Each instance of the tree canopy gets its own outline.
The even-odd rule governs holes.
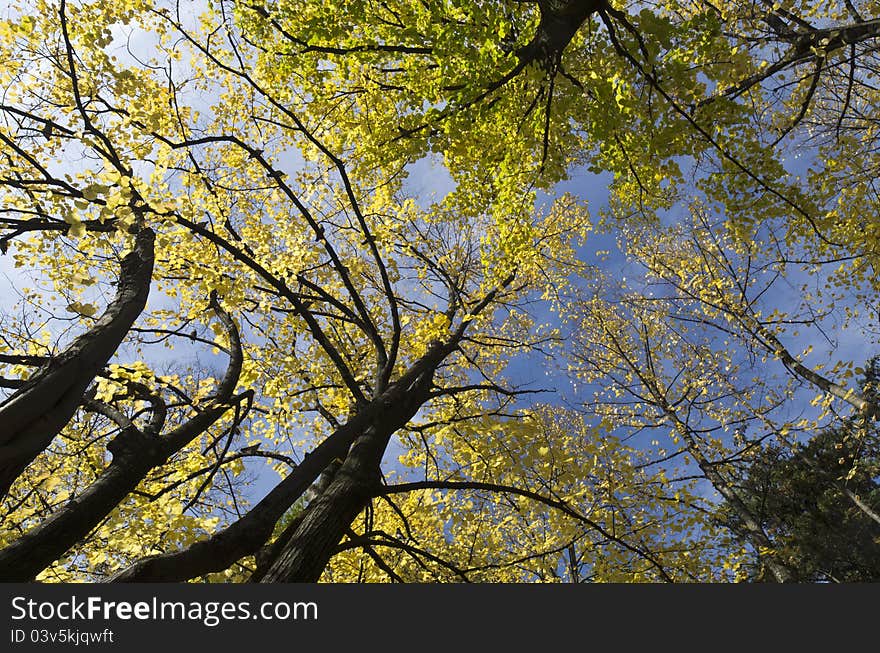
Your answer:
[[[740,492],[777,544],[777,556],[784,557],[800,582],[876,582],[880,576],[880,549],[876,545],[880,527],[869,507],[878,503],[880,467],[876,426],[872,425],[866,434],[858,420],[850,420],[839,426],[822,431],[806,444],[791,451],[774,444],[764,448],[749,464],[748,472],[740,485]],[[862,385],[867,392],[876,392],[878,362],[875,357],[865,368]],[[756,579],[766,579],[767,573],[759,559],[752,572]],[[741,528],[734,513],[730,513],[730,526],[735,532]]]
[[[0,16],[0,194],[0,261],[8,272],[0,330],[0,580],[65,581],[681,582],[768,579],[785,581],[861,579],[836,570],[806,571],[798,553],[829,519],[860,528],[858,554],[877,559],[877,467],[861,454],[876,443],[877,394],[861,367],[877,346],[876,46],[880,35],[880,9],[874,2],[656,2],[547,0],[496,2],[217,0],[206,2],[20,0]],[[834,502],[791,525],[792,507],[833,485]],[[445,178],[430,195],[418,190],[428,163]],[[844,536],[810,560],[848,555]],[[847,455],[829,453],[843,433]]]

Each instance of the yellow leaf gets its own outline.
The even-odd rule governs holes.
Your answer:
[[[88,303],[73,302],[66,307],[68,311],[82,315],[87,317],[91,317],[95,315],[97,311],[97,307],[95,305]]]

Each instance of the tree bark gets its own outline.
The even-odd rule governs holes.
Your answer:
[[[168,458],[188,444],[215,423],[230,407],[230,401],[239,379],[243,361],[243,356],[238,329],[231,317],[221,308],[216,298],[212,295],[211,305],[224,327],[230,340],[230,358],[228,367],[209,404],[196,415],[162,436],[159,432],[164,425],[165,405],[161,404],[160,419],[143,430],[130,423],[106,446],[113,456],[109,465],[85,490],[38,525],[0,551],[0,582],[23,582],[31,580],[88,534],[134,490],[153,469],[165,463]]]
[[[381,396],[382,409],[366,430],[357,438],[333,480],[323,494],[309,506],[304,517],[289,540],[284,545],[276,559],[262,576],[260,582],[316,582],[357,515],[366,507],[380,483],[381,476],[380,467],[382,458],[392,435],[409,421],[428,398],[436,366],[445,354],[438,358],[435,353],[446,349],[438,343],[432,348],[435,355],[427,357],[430,362],[410,383],[397,383]]]
[[[150,286],[154,257],[154,232],[148,228],[141,228],[135,239],[135,248],[122,260],[119,286],[116,296],[103,315],[89,331],[76,338],[64,352],[50,361],[19,389],[0,405],[0,497],[5,496],[13,482],[39,453],[43,451],[73,416],[81,402],[85,391],[115,352],[146,304]]]
[[[579,29],[588,18],[602,8],[605,0],[538,0],[541,17],[536,33],[529,43],[518,49],[515,54],[521,63],[540,63],[550,68],[559,58]]]
[[[153,467],[157,459],[165,460],[156,441],[133,428],[120,434],[114,442],[126,442],[121,451],[117,450],[110,464],[96,481],[72,501],[55,512],[49,518],[20,537],[0,552],[0,581],[5,582],[31,582],[39,573],[83,538],[131,492]]]
[[[374,495],[381,478],[379,464],[391,435],[388,431],[383,433],[371,427],[357,440],[327,489],[310,505],[304,518],[259,582],[314,582],[318,580],[340,541],[354,520]]]
[[[287,477],[240,519],[212,536],[185,549],[143,559],[111,578],[111,582],[178,582],[227,569],[239,559],[256,553],[271,537],[275,524],[336,458],[343,458],[349,463],[349,452],[355,442],[363,443],[354,460],[348,464],[355,474],[350,481],[355,492],[360,492],[363,470],[374,461],[377,476],[382,454],[389,438],[412,417],[426,400],[436,367],[456,347],[461,335],[457,334],[447,343],[436,343],[380,396],[358,410],[350,420],[337,429],[303,460]],[[290,549],[314,547],[315,551],[301,551],[300,560],[329,559],[357,512],[343,525],[344,519],[335,521],[327,514],[320,515],[316,513],[306,527],[305,518],[287,546],[280,550],[279,559],[289,559],[293,554]],[[320,511],[325,513],[339,508],[349,515],[355,502],[360,502],[359,511],[369,499],[367,495],[349,503],[334,490],[335,501],[326,501]],[[299,574],[298,568],[282,571],[271,564],[268,569],[273,580],[290,580]],[[301,537],[303,526],[313,532],[319,522],[325,523],[323,532],[311,543]]]

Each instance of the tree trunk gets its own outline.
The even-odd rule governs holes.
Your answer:
[[[31,582],[43,569],[66,553],[69,548],[85,537],[133,490],[152,468],[166,459],[158,446],[159,442],[132,428],[117,437],[113,459],[101,476],[82,493],[43,522],[0,551],[0,582]]]
[[[231,406],[232,397],[241,373],[243,357],[238,328],[230,316],[222,309],[216,296],[212,295],[210,304],[226,330],[230,343],[229,365],[208,405],[195,416],[160,436],[168,410],[161,398],[157,397],[153,418],[143,431],[129,422],[106,447],[113,456],[111,462],[96,479],[68,504],[62,507],[0,552],[0,581],[29,581],[84,538],[132,492],[149,473],[213,425]]]
[[[327,561],[359,512],[366,504],[378,478],[381,457],[390,437],[411,419],[428,398],[435,370],[440,363],[458,344],[459,334],[446,343],[437,342],[380,396],[360,408],[348,422],[338,428],[314,450],[280,483],[243,517],[210,537],[185,549],[143,559],[111,578],[112,582],[168,582],[188,580],[208,573],[225,570],[240,558],[257,553],[271,537],[275,524],[337,457],[346,459],[339,472],[349,463],[350,481],[339,480],[339,484],[330,483],[328,497],[318,510],[319,499],[315,501],[315,513],[308,521],[304,518],[286,546],[280,548],[279,559],[291,562],[267,563],[273,581],[287,581],[314,578],[320,560]],[[340,493],[344,482],[351,483],[347,489],[355,494],[350,502]],[[338,508],[344,516],[338,519],[329,513]],[[309,537],[303,537],[304,530],[309,530]]]
[[[113,301],[92,329],[76,338],[62,354],[52,360],[0,405],[0,497],[5,496],[12,484],[37,455],[43,451],[73,416],[95,376],[114,354],[146,304],[150,286],[154,257],[154,232],[147,227],[137,233],[134,249],[122,260],[119,288]]]
[[[371,423],[354,442],[343,463],[325,492],[309,506],[303,519],[276,559],[261,578],[260,582],[316,582],[356,517],[374,495],[381,478],[380,466],[383,455],[393,434],[407,423],[427,400],[437,365],[452,349],[451,345],[437,342],[432,345],[427,354],[379,398],[381,409]]]
[[[333,480],[322,494],[310,504],[304,518],[262,578],[260,582],[317,582],[340,541],[356,517],[370,500],[380,482],[380,467],[381,459],[392,432],[381,433],[371,426],[355,443]]]
[[[605,0],[538,0],[541,18],[534,37],[525,45],[516,51],[517,58],[525,64],[538,63],[550,69],[559,58],[577,32],[586,20],[603,6]]]
[[[240,519],[205,540],[197,542],[182,550],[144,558],[110,578],[111,582],[180,582],[207,574],[225,570],[239,559],[256,553],[270,537],[278,520],[335,458],[344,456],[352,441],[362,429],[361,420],[356,418],[338,429],[310,454],[280,483]]]

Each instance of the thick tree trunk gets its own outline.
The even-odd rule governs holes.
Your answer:
[[[370,500],[380,482],[380,462],[391,435],[388,431],[381,433],[371,426],[354,444],[344,462],[325,491],[310,504],[304,518],[259,582],[316,582],[319,578],[336,549],[338,544],[357,516]]]
[[[427,399],[436,366],[449,351],[449,347],[436,343],[422,361],[412,369],[406,377],[392,386],[380,399],[381,410],[365,431],[356,439],[342,465],[327,489],[318,499],[308,506],[307,512],[291,537],[283,546],[277,558],[262,576],[260,582],[314,582],[318,580],[341,540],[350,528],[353,521],[374,495],[381,478],[380,468],[382,457],[393,434],[411,419]]]
[[[337,429],[302,461],[292,472],[242,518],[208,538],[185,549],[143,559],[113,577],[112,582],[178,582],[226,569],[243,557],[256,554],[271,536],[276,523],[335,459],[343,457],[355,474],[351,478],[351,490],[360,494],[362,484],[366,482],[370,492],[374,487],[366,470],[377,478],[382,454],[391,435],[409,421],[427,399],[434,372],[440,363],[457,346],[458,336],[446,343],[437,342],[380,396],[361,408],[348,422]],[[269,565],[272,580],[288,581],[314,575],[318,560],[327,561],[369,497],[361,497],[349,502],[339,492],[341,483],[330,493],[336,501],[327,500],[309,523],[304,517],[289,543],[279,551],[279,560],[297,560],[296,567],[282,562],[284,571]],[[351,516],[336,520],[327,513],[336,508]],[[362,443],[354,460],[348,461],[355,442]],[[311,538],[303,538],[301,529],[309,529]],[[294,548],[304,549],[295,553]]]
[[[538,4],[541,16],[537,30],[531,41],[516,51],[516,55],[522,63],[541,63],[549,68],[558,59],[580,28],[589,17],[601,9],[605,0],[538,0]]]
[[[111,582],[179,582],[227,569],[239,559],[255,553],[271,536],[276,523],[334,459],[344,456],[352,441],[364,429],[361,421],[356,418],[339,429],[310,454],[280,483],[240,519],[207,539],[196,543],[185,549],[142,559],[112,578]]]
[[[342,464],[342,457],[333,460],[303,495],[302,499],[305,503],[305,508],[288,523],[284,529],[273,542],[267,544],[255,554],[256,569],[249,579],[249,583],[258,583],[262,581],[268,569],[280,555],[284,548],[293,536],[306,515],[310,506],[327,490],[334,479]]]
[[[229,337],[229,365],[210,401],[197,415],[160,436],[166,417],[166,405],[157,396],[153,418],[143,431],[130,422],[106,447],[113,457],[110,463],[92,483],[69,503],[59,509],[38,525],[0,551],[0,581],[29,581],[86,536],[130,494],[150,472],[209,428],[231,408],[231,401],[241,373],[243,356],[238,328],[232,319],[221,307],[216,297],[212,296],[211,305]]]
[[[19,538],[0,552],[0,582],[31,582],[43,569],[66,553],[69,548],[88,535],[139,483],[154,466],[165,459],[157,440],[146,436],[136,429],[132,428],[117,437],[113,460],[101,475],[88,489],[36,527]]]
[[[75,339],[63,353],[52,360],[0,405],[0,496],[4,496],[14,481],[38,454],[43,451],[73,416],[95,376],[114,354],[146,304],[150,286],[154,257],[154,232],[144,227],[137,233],[134,249],[122,260],[119,286],[116,297],[92,329]]]

